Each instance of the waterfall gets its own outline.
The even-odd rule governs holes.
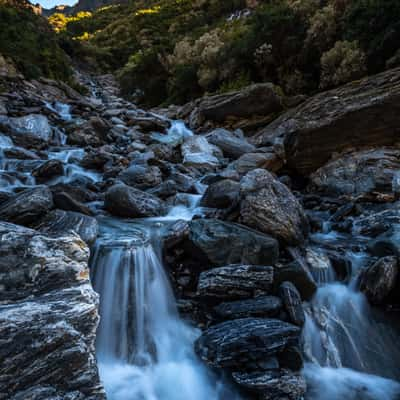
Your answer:
[[[395,333],[385,324],[379,320],[369,305],[364,295],[357,290],[358,275],[368,259],[365,253],[349,251],[345,254],[351,265],[351,277],[347,284],[337,281],[332,266],[324,261],[328,258],[321,254],[322,260],[319,264],[324,271],[314,271],[318,268],[313,268],[313,257],[309,257],[308,261],[313,275],[319,285],[318,289],[310,303],[305,304],[306,320],[303,331],[303,349],[308,360],[303,372],[308,381],[309,387],[308,400],[336,400],[340,399],[353,400],[398,400],[400,396],[400,384],[394,381],[400,377],[400,369],[398,363],[400,352]],[[326,235],[318,234],[316,238],[318,243],[328,243],[334,247],[333,241],[341,236],[329,231]]]
[[[157,230],[150,229],[150,239],[136,228],[122,227],[122,221],[118,229],[123,238],[115,239],[116,232],[107,227],[108,234],[106,238],[98,241],[91,264],[93,286],[100,295],[101,302],[100,307],[101,322],[98,330],[97,347],[100,374],[110,400],[210,400],[226,398],[232,400],[234,396],[224,394],[227,389],[212,376],[196,357],[193,350],[193,343],[200,333],[182,321],[179,317],[172,289],[160,259],[160,237]]]

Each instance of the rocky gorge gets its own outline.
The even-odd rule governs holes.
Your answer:
[[[89,89],[87,97],[62,83],[46,79],[32,80],[3,76],[0,106],[0,399],[14,400],[97,399],[125,400],[242,399],[279,400],[400,399],[399,303],[400,156],[399,69],[393,69],[309,98],[286,98],[271,84],[258,84],[222,95],[204,97],[184,106],[144,110],[122,98],[112,76],[77,73],[77,79]]]

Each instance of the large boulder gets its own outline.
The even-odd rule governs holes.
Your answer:
[[[108,189],[105,196],[105,207],[111,214],[122,217],[135,218],[157,216],[161,215],[164,211],[164,206],[161,200],[155,196],[150,194],[123,184],[116,184]]]
[[[399,141],[400,109],[400,67],[362,80],[353,82],[333,90],[316,95],[296,108],[284,114],[260,132],[256,141],[259,146],[274,143],[284,143],[286,159],[289,167],[306,176],[328,162],[333,154],[352,148],[386,146],[390,146]]]
[[[388,256],[382,258],[362,272],[360,280],[360,288],[362,292],[364,292],[368,299],[373,304],[382,304],[389,294],[395,288],[399,274],[399,269],[397,257],[392,256]]]
[[[270,234],[286,244],[294,245],[302,243],[307,236],[309,227],[307,218],[304,212],[303,207],[287,187],[272,176],[268,171],[261,169],[257,169],[250,172],[242,178],[241,183],[240,222],[259,231]]]
[[[162,174],[160,170],[157,166],[139,165],[133,165],[128,168],[122,171],[118,176],[119,179],[126,184],[133,187],[144,190],[147,189],[152,188],[162,183]]]
[[[225,129],[219,128],[209,133],[206,137],[209,143],[211,143],[215,145],[221,149],[225,157],[236,159],[243,155],[247,153],[254,152],[256,148],[254,145],[250,144],[240,131],[231,132]]]
[[[28,225],[37,221],[38,218],[50,211],[53,206],[52,192],[45,186],[40,186],[35,188],[26,190],[18,194],[0,205],[0,219],[22,225]]]
[[[239,183],[228,179],[223,179],[225,180],[218,181],[209,185],[206,190],[201,200],[200,205],[204,207],[217,208],[230,208],[236,205],[239,199],[240,185]]]
[[[39,231],[49,236],[61,237],[67,234],[73,232],[79,235],[83,241],[85,241],[89,246],[93,245],[96,240],[98,233],[98,224],[95,218],[77,212],[60,210],[54,210],[47,214],[35,227]]]
[[[270,83],[261,83],[248,86],[240,90],[218,95],[209,96],[201,99],[197,107],[193,112],[191,118],[201,124],[207,121],[211,121],[221,123],[231,118],[239,119],[250,118],[256,116],[264,116],[278,112],[283,109],[281,96],[279,95],[278,91],[274,85]]]
[[[246,298],[250,298],[257,294],[269,294],[273,283],[273,267],[269,266],[241,265],[232,265],[216,268],[201,272],[198,283],[198,294],[202,297],[222,301]]]
[[[400,192],[400,177],[399,173],[400,167],[400,150],[383,148],[350,153],[332,161],[320,168],[311,175],[311,188],[335,194],[345,194],[353,196],[358,196],[368,194],[374,192],[380,192],[389,193]]]
[[[46,116],[38,114],[31,114],[21,117],[0,117],[0,128],[3,128],[12,139],[17,146],[26,147],[41,147],[49,143],[52,138],[52,129]]]
[[[214,266],[223,266],[231,264],[272,265],[277,261],[279,250],[277,241],[269,236],[260,233],[237,224],[225,222],[213,219],[199,219],[190,222],[190,231],[188,240],[197,251],[205,255],[209,263]]]
[[[301,374],[292,372],[288,370],[268,370],[270,371],[248,373],[244,372],[237,372],[232,374],[234,381],[240,386],[252,392],[259,393],[262,400],[302,400],[307,388],[305,379]]]
[[[95,357],[95,338],[98,321],[98,296],[93,290],[89,282],[89,272],[88,268],[89,248],[76,236],[65,236],[59,239],[49,238],[33,230],[6,223],[0,223],[0,284],[1,288],[0,331],[0,392],[5,398],[14,400],[26,398],[39,399],[80,399],[101,400],[106,398],[99,379]]]
[[[196,352],[201,359],[212,367],[227,368],[235,370],[258,369],[265,359],[283,351],[288,345],[295,345],[299,342],[300,330],[298,327],[276,319],[252,318],[244,318],[225,322],[212,326],[203,332],[195,343],[195,348]]]

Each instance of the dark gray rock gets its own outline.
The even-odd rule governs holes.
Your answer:
[[[362,272],[360,280],[360,288],[362,292],[364,292],[368,299],[373,304],[382,304],[386,298],[395,287],[399,273],[399,269],[397,257],[392,256],[388,256],[382,258]]]
[[[298,244],[303,242],[307,236],[309,228],[308,221],[302,206],[299,202],[287,187],[272,176],[268,171],[261,169],[257,169],[248,173],[240,182],[241,188],[240,219],[241,223],[248,226],[277,238],[287,244]]]
[[[164,211],[164,206],[161,200],[150,194],[123,184],[117,184],[108,189],[105,196],[105,207],[111,214],[122,217],[134,218],[143,217],[160,216]]]
[[[202,360],[211,366],[219,368],[227,368],[235,370],[252,369],[257,369],[262,362],[267,358],[283,351],[286,346],[297,344],[299,340],[300,330],[298,327],[276,319],[248,318],[244,318],[225,322],[212,326],[203,332],[199,339],[195,340],[195,351]]]
[[[118,176],[121,181],[130,186],[140,189],[147,189],[152,188],[158,185],[162,182],[162,176],[161,172],[159,168],[155,166],[141,165],[133,165],[128,168],[122,171]]]
[[[209,133],[206,137],[209,143],[211,143],[215,145],[221,149],[225,157],[236,159],[244,154],[252,152],[256,149],[255,146],[249,143],[242,133],[228,131],[228,130],[219,128]]]
[[[52,192],[47,187],[43,186],[40,186],[33,189],[28,189],[13,197],[11,199],[0,205],[0,219],[22,225],[27,225],[36,222],[38,218],[50,211],[53,206]]]
[[[272,286],[273,280],[273,267],[267,266],[243,265],[229,265],[231,266],[220,267],[205,271],[200,274],[198,285],[198,292],[199,296],[210,299],[214,299],[222,301],[254,297],[255,294],[268,294]]]
[[[44,163],[32,171],[32,174],[36,179],[39,183],[45,182],[54,177],[64,175],[64,167],[62,162],[58,160],[49,160]]]
[[[232,374],[234,381],[240,386],[250,391],[258,393],[261,395],[262,400],[302,400],[307,388],[305,378],[298,373],[295,373],[284,369],[282,370],[273,370],[262,372],[244,373],[240,372],[236,372]]]
[[[217,319],[223,320],[244,318],[249,317],[259,317],[263,318],[272,317],[276,317],[282,309],[282,302],[280,298],[275,296],[260,296],[255,298],[246,300],[241,300],[221,303],[213,309]]]
[[[228,208],[232,207],[238,203],[239,198],[240,184],[237,182],[227,179],[225,180],[218,181],[208,186],[201,200],[200,205],[204,207],[217,208]]]
[[[305,322],[305,316],[304,311],[302,306],[302,302],[300,294],[295,286],[290,282],[286,281],[281,284],[279,288],[279,294],[283,302],[285,309],[289,316],[289,320],[296,325],[303,326]]]
[[[92,215],[92,211],[84,204],[78,201],[71,196],[67,193],[63,192],[57,192],[53,194],[53,200],[56,207],[63,210],[69,211],[73,211],[81,213],[87,215]]]
[[[96,218],[91,217],[77,212],[58,210],[54,210],[45,216],[35,227],[38,230],[46,235],[58,237],[66,235],[74,232],[78,234],[84,242],[85,241],[90,246],[94,244],[98,234],[98,224]]]
[[[212,219],[199,219],[190,222],[190,233],[189,240],[193,248],[204,255],[211,265],[220,266],[236,264],[273,265],[278,258],[279,248],[277,241],[271,237],[255,231],[238,224],[230,223]]]

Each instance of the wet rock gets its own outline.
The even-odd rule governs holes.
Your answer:
[[[303,367],[303,359],[302,352],[299,346],[288,346],[283,352],[278,355],[278,359],[280,368],[285,369],[289,369],[292,371],[300,371]]]
[[[142,130],[146,132],[157,131],[163,131],[168,128],[170,124],[168,120],[161,118],[154,114],[149,114],[145,116],[136,115],[128,114],[128,120],[127,124],[131,126],[135,125],[139,126]]]
[[[282,309],[282,301],[279,297],[273,296],[259,296],[252,299],[227,302],[222,303],[213,308],[214,312],[217,318],[221,320],[236,319],[250,317],[258,317],[262,318],[271,317],[276,317]]]
[[[40,166],[36,168],[32,171],[32,175],[36,178],[39,183],[45,182],[54,177],[64,175],[64,167],[62,162],[54,159],[55,160],[49,160]]]
[[[237,182],[227,179],[225,179],[214,183],[208,186],[201,200],[200,205],[204,207],[217,208],[228,208],[232,207],[238,203],[239,198],[240,184]]]
[[[25,149],[22,147],[11,147],[3,150],[5,157],[9,159],[28,160],[39,160],[40,158],[35,152]]]
[[[280,111],[283,108],[280,97],[273,84],[268,83],[256,84],[244,88],[238,91],[235,91],[224,94],[205,97],[201,99],[199,105],[192,114],[196,114],[196,116],[192,115],[190,119],[203,123],[208,120],[218,122],[223,122],[232,117],[238,119],[243,118],[247,118],[258,115],[266,115]]]
[[[215,145],[222,150],[224,156],[229,158],[236,159],[244,154],[252,152],[256,149],[254,145],[250,144],[244,136],[243,133],[237,131],[233,132],[221,128],[213,131],[209,133],[206,137],[209,143],[211,143]]]
[[[70,211],[74,211],[80,213],[91,216],[93,214],[90,208],[78,201],[68,194],[64,192],[58,192],[53,194],[53,200],[56,207],[62,210]]]
[[[123,184],[117,184],[108,189],[105,196],[105,207],[111,214],[122,217],[134,218],[143,217],[160,216],[164,211],[164,206],[161,200],[150,194]]]
[[[88,169],[101,170],[103,169],[104,165],[111,161],[112,161],[112,156],[111,154],[104,151],[89,151],[91,152],[86,152],[83,158],[80,162],[80,165],[84,168]]]
[[[240,182],[241,187],[240,222],[255,229],[275,237],[286,244],[299,244],[303,242],[307,236],[309,227],[307,218],[301,205],[288,188],[283,184],[274,178],[267,170],[257,169],[248,173]]]
[[[298,327],[276,319],[252,318],[244,318],[225,322],[212,326],[203,332],[199,339],[196,340],[195,347],[196,352],[201,359],[212,367],[234,369],[232,370],[257,369],[263,360],[284,350],[285,346],[297,344],[299,340],[300,330]]]
[[[40,186],[33,189],[28,189],[11,198],[11,199],[0,205],[0,219],[22,225],[28,225],[37,221],[38,218],[50,211],[53,206],[52,192],[47,187],[43,186]]]
[[[211,265],[220,266],[239,263],[242,264],[265,265],[272,265],[276,262],[279,250],[277,241],[269,236],[260,233],[237,224],[224,222],[218,220],[208,219],[198,219],[189,223],[190,231],[189,240],[192,246],[204,255]]]
[[[276,265],[274,269],[274,286],[277,290],[281,284],[286,281],[292,282],[300,293],[303,300],[310,300],[317,289],[317,285],[309,271],[304,268],[298,261],[294,261],[290,263],[283,265]]]
[[[220,162],[218,157],[221,157],[222,155],[220,151],[216,146],[209,144],[206,138],[202,136],[191,136],[186,138],[184,142],[181,147],[181,149],[183,160],[183,165],[190,167],[194,167],[199,169],[203,171],[212,171],[219,167],[221,163]]]
[[[90,246],[94,244],[98,234],[98,224],[95,218],[77,212],[58,210],[54,210],[45,216],[35,227],[39,231],[49,236],[59,237],[67,234],[71,232],[77,233],[81,238],[85,242]]]
[[[232,265],[228,266],[216,268],[205,271],[200,274],[198,285],[198,295],[205,298],[223,301],[254,297],[255,294],[268,294],[271,289],[273,281],[273,267],[267,266],[243,265]]]
[[[0,376],[0,392],[3,398],[18,400],[29,398],[34,399],[85,399],[100,400],[105,399],[104,391],[100,383],[96,364],[94,347],[96,330],[98,322],[98,296],[90,286],[88,266],[89,248],[76,236],[64,236],[59,239],[49,238],[33,230],[0,221],[0,285],[2,289],[0,293]]]
[[[285,113],[260,132],[257,141],[258,146],[274,142],[284,143],[286,157],[289,167],[303,175],[307,175],[327,163],[333,154],[342,152],[350,148],[390,146],[399,141],[398,132],[400,117],[400,69],[397,68],[323,93],[318,94],[306,101],[298,107]]]
[[[43,115],[37,114],[25,115],[27,116],[13,118],[9,117],[0,117],[0,126],[11,137],[15,145],[27,148],[36,148],[48,144],[52,138],[52,129],[47,118]]]
[[[279,294],[283,302],[285,310],[288,313],[290,322],[301,327],[304,325],[305,320],[305,316],[304,311],[302,306],[302,302],[300,294],[295,286],[290,282],[286,281],[281,284],[279,288]]]
[[[336,194],[345,194],[353,196],[365,195],[374,192],[381,192],[392,193],[397,190],[394,186],[396,179],[400,179],[399,171],[400,167],[400,150],[390,149],[374,149],[347,154],[337,159],[326,164],[311,175],[311,186],[315,189]]]
[[[83,123],[79,124],[68,131],[68,136],[67,141],[69,144],[81,146],[89,146],[98,147],[106,143],[108,134],[111,128],[110,123],[103,119],[99,117],[92,117],[88,120]]]
[[[382,258],[362,272],[360,280],[360,288],[362,292],[364,292],[368,299],[373,304],[382,304],[386,298],[395,287],[399,273],[399,269],[397,257],[389,256]]]
[[[302,400],[307,388],[305,378],[298,373],[296,373],[283,369],[281,370],[271,370],[263,372],[244,373],[238,372],[232,374],[234,381],[240,386],[252,392],[261,393],[261,400]]]
[[[135,187],[139,189],[145,189],[152,188],[162,183],[162,176],[161,172],[159,168],[155,166],[141,165],[133,165],[128,168],[122,171],[117,177],[126,184],[130,186]]]

